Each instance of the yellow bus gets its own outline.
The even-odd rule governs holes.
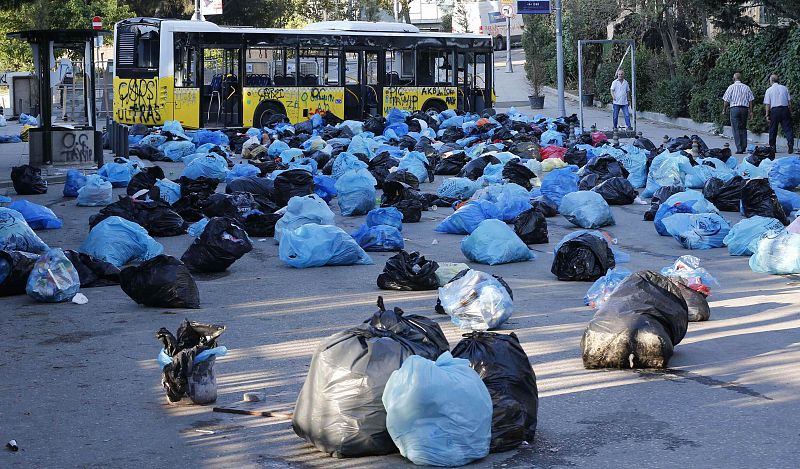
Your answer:
[[[492,106],[492,39],[482,34],[422,33],[414,26],[402,23],[380,23],[345,21],[314,23],[300,30],[226,27],[203,21],[132,18],[117,23],[114,28],[115,59],[113,112],[116,123],[160,125],[169,120],[177,120],[186,128],[261,127],[275,114],[284,114],[292,124],[303,121],[316,113],[330,114],[332,119],[363,119],[369,116],[385,115],[392,107],[410,111],[458,109],[479,112]]]

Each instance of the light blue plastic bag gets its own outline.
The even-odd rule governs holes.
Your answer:
[[[665,151],[655,157],[651,163],[649,172],[647,178],[646,187],[641,196],[649,199],[660,187],[673,185],[680,186],[684,186],[685,174],[692,167],[687,157],[679,152],[672,153]]]
[[[754,242],[750,249],[754,252],[749,261],[749,265],[754,272],[782,275],[796,274],[800,273],[800,234],[791,233],[783,231],[773,237],[768,236]]]
[[[376,208],[368,212],[366,219],[366,224],[369,226],[388,225],[396,228],[400,231],[402,231],[402,225],[403,213],[395,207],[387,207],[385,208]]]
[[[412,355],[405,360],[399,370],[393,372],[385,386],[382,399],[386,412],[386,427],[401,454],[415,464],[449,467],[465,465],[488,455],[491,438],[491,425],[493,409],[490,394],[477,372],[472,369],[468,360],[456,358],[446,351],[434,362],[418,355]]]
[[[475,230],[461,242],[461,251],[470,261],[491,265],[526,261],[534,259],[535,255],[507,224],[499,220],[490,219],[482,221]]]
[[[616,224],[614,218],[608,203],[599,193],[591,191],[577,191],[565,195],[562,200],[559,210],[562,215],[569,221],[577,226],[588,229],[593,229]]]
[[[229,139],[227,135],[220,130],[213,131],[205,129],[199,129],[194,135],[192,141],[195,145],[200,145],[210,143],[219,146],[229,145]]]
[[[175,120],[169,120],[164,122],[163,128],[162,128],[164,132],[169,132],[176,135],[186,135],[183,128],[179,121]]]
[[[86,184],[87,177],[80,171],[75,169],[71,169],[67,171],[63,193],[64,197],[78,197],[78,190]]]
[[[543,177],[541,185],[541,194],[553,203],[556,207],[560,206],[562,199],[566,194],[578,191],[578,184],[580,177],[576,174],[578,167],[570,164],[569,166],[551,171]]]
[[[762,160],[760,164],[756,166],[744,159],[736,168],[736,173],[746,179],[767,178],[774,164],[774,160],[766,159]]]
[[[239,164],[236,164],[228,173],[225,180],[226,184],[229,183],[234,179],[240,177],[255,177],[260,174],[260,170],[255,166],[251,164],[247,163],[243,163]]]
[[[159,145],[158,149],[164,153],[165,157],[174,162],[182,161],[187,157],[196,153],[195,145],[192,142],[184,140],[180,140],[178,141],[167,141]]]
[[[85,185],[78,190],[77,203],[78,206],[104,206],[113,202],[113,189],[112,184],[99,175],[88,175]]]
[[[438,289],[438,297],[444,312],[450,316],[453,323],[462,330],[474,330],[483,331],[497,328],[501,325],[513,314],[513,300],[504,286],[490,274],[475,270],[469,270],[465,275],[458,279],[446,282],[443,286]]]
[[[295,230],[283,232],[279,247],[279,259],[290,267],[299,268],[317,267],[327,265],[335,266],[348,265],[372,265],[373,261],[351,236],[338,227],[329,225],[321,225],[310,223],[301,226]]]
[[[337,179],[335,186],[337,193],[337,200],[342,216],[354,216],[366,214],[375,207],[376,199],[376,191],[375,186],[377,182],[370,172],[365,169],[347,171],[341,177]]]
[[[672,195],[663,203],[670,206],[679,203],[687,203],[691,202],[692,207],[696,213],[714,213],[719,214],[719,211],[714,204],[706,199],[702,192],[694,190],[686,190]]]
[[[678,213],[663,219],[663,223],[668,233],[687,249],[708,249],[722,247],[724,238],[730,230],[728,223],[720,215],[713,213],[704,213],[696,214]]]
[[[181,197],[181,189],[180,184],[174,182],[168,179],[157,179],[155,186],[159,188],[160,194],[160,198],[171,205],[178,201]]]
[[[185,168],[183,172],[183,176],[195,180],[201,177],[206,177],[211,179],[215,179],[221,182],[225,181],[228,172],[227,161],[221,156],[214,153],[209,153],[208,155],[196,158],[189,163]]]
[[[541,134],[540,139],[540,146],[553,145],[562,146],[563,144],[564,135],[556,130],[556,126],[553,124],[549,124],[548,129]]]
[[[335,225],[335,217],[325,201],[316,195],[310,195],[306,196],[294,196],[289,200],[283,216],[276,222],[274,238],[276,242],[280,241],[283,234],[288,231],[291,231],[305,224],[310,223],[324,225]]]
[[[595,281],[588,290],[584,298],[584,304],[596,309],[602,306],[608,298],[608,297],[616,288],[620,284],[632,273],[628,270],[620,267],[616,267],[609,270],[606,274]]]
[[[780,204],[787,215],[796,210],[800,210],[800,194],[787,190],[776,187],[772,187]]]
[[[22,214],[14,210],[0,206],[0,250],[4,250],[8,251],[15,250],[39,254],[44,252],[49,248],[27,224]]]
[[[800,156],[787,156],[782,158],[776,159],[768,173],[771,186],[787,190],[793,190],[800,185]]]
[[[317,174],[313,175],[314,187],[314,193],[327,202],[328,202],[338,195],[335,186],[335,179],[329,176]]]
[[[10,204],[8,208],[17,211],[22,214],[26,222],[33,230],[42,229],[60,229],[63,225],[62,221],[58,218],[52,210],[47,207],[33,203],[27,200],[19,200]]]
[[[195,238],[199,238],[206,226],[209,222],[209,219],[204,217],[200,220],[190,225],[187,230],[187,233],[191,236]]]
[[[363,134],[358,134],[353,137],[348,145],[347,152],[354,154],[362,154],[367,156],[367,158],[372,159],[375,155],[375,149],[378,145],[376,141]]]
[[[354,231],[351,235],[359,245],[366,251],[386,252],[387,251],[398,251],[404,248],[404,241],[401,233],[396,227],[387,225],[378,225],[370,226],[363,223],[355,233]]]
[[[127,187],[132,177],[139,170],[130,163],[121,163],[111,162],[103,165],[100,169],[97,174],[103,177],[106,181],[110,182],[113,187]]]
[[[267,155],[272,158],[276,158],[280,156],[284,151],[289,150],[289,145],[281,140],[275,140],[267,147]]]
[[[692,207],[696,201],[692,200],[687,202],[679,202],[669,206],[667,203],[662,203],[659,207],[654,218],[654,226],[658,234],[662,236],[670,236],[666,228],[663,223],[664,219],[677,213],[699,213]]]
[[[760,216],[756,215],[749,218],[745,218],[733,226],[729,232],[724,238],[723,242],[728,248],[730,255],[735,256],[744,256],[753,254],[749,247],[754,241],[759,240],[765,237],[775,237],[776,234],[784,231],[784,226],[780,221],[774,218]]]
[[[647,160],[649,152],[640,148],[628,144],[621,147],[624,151],[621,155],[617,156],[611,155],[616,159],[622,163],[625,168],[629,173],[628,180],[632,184],[634,188],[640,188],[645,186],[647,178]],[[589,156],[587,151],[587,158]]]
[[[338,180],[342,175],[351,170],[363,169],[367,169],[368,165],[364,162],[358,159],[358,157],[351,153],[347,152],[342,152],[337,156],[332,165],[332,170],[331,177]]]
[[[159,146],[163,144],[167,141],[167,137],[163,135],[159,134],[149,134],[144,136],[138,141],[138,145],[145,146],[150,146],[158,148]]]
[[[407,170],[416,176],[420,183],[428,182],[428,161],[426,157],[422,152],[412,151],[402,158],[400,160],[398,166],[398,170]]]
[[[26,285],[26,293],[37,301],[51,303],[70,301],[80,289],[80,279],[77,271],[71,262],[60,248],[53,248],[42,254],[34,264]]]
[[[442,221],[434,230],[438,232],[454,234],[470,234],[477,228],[479,224],[485,220],[492,219],[499,219],[500,215],[500,211],[494,203],[488,200],[481,199],[467,203]]]
[[[480,183],[464,177],[451,177],[444,180],[437,190],[437,194],[441,197],[455,198],[463,200],[472,196],[480,187]]]
[[[143,262],[163,253],[163,246],[148,235],[146,229],[135,223],[116,216],[112,216],[103,220],[94,227],[79,248],[79,251],[110,263],[117,267],[121,267],[129,262]]]

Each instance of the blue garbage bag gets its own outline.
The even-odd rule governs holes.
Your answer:
[[[345,120],[337,126],[337,128],[346,127],[350,128],[354,136],[355,135],[360,134],[363,130],[363,122],[355,120]]]
[[[15,210],[3,207],[0,207],[0,250],[10,251],[15,250],[39,254],[44,252],[49,248],[34,232],[26,222],[22,214]]]
[[[403,213],[395,207],[388,207],[384,208],[376,208],[369,211],[366,218],[366,224],[371,227],[381,225],[387,225],[395,227],[400,231],[402,231],[402,225]]]
[[[453,116],[445,119],[440,123],[439,128],[440,132],[448,128],[453,127],[462,127],[464,120],[464,116]]]
[[[696,201],[689,201],[687,202],[680,202],[670,205],[666,203],[661,204],[658,209],[654,218],[654,226],[658,234],[662,236],[670,236],[666,228],[663,223],[663,219],[678,213],[699,213],[692,207]]]
[[[169,120],[164,122],[163,129],[164,132],[169,132],[176,135],[186,135],[183,128],[179,121],[175,120]]]
[[[775,162],[774,160],[766,159],[762,160],[760,164],[756,166],[751,163],[745,158],[736,168],[736,173],[746,179],[767,178]]]
[[[540,139],[540,146],[553,145],[562,146],[563,144],[564,135],[556,130],[555,124],[549,124],[548,129],[541,134]]]
[[[479,182],[463,177],[451,177],[444,180],[437,190],[437,194],[441,197],[455,198],[465,200],[472,196],[481,186]]]
[[[482,221],[475,230],[461,242],[461,251],[469,260],[484,264],[493,265],[531,260],[536,257],[530,249],[507,224],[499,220],[490,219]]]
[[[290,267],[299,268],[317,267],[327,265],[337,266],[344,265],[372,265],[373,261],[351,236],[340,228],[330,225],[321,225],[310,223],[301,226],[291,231],[283,232],[279,247],[279,259]]]
[[[283,215],[275,224],[275,232],[274,237],[276,242],[279,242],[285,232],[293,230],[305,224],[311,223],[325,225],[335,225],[335,217],[325,201],[316,195],[309,195],[307,196],[294,196],[289,200],[285,211]]]
[[[530,197],[529,192],[517,184],[511,183],[505,184],[495,184],[486,188],[481,198],[493,202],[499,211],[498,218],[504,221],[508,222],[512,221],[523,212],[531,208]]]
[[[477,228],[480,223],[488,219],[499,219],[500,215],[500,211],[496,204],[488,200],[475,200],[467,203],[442,221],[434,230],[438,232],[456,234],[470,234]]]
[[[34,126],[34,127],[38,126],[38,120],[36,117],[28,115],[24,113],[21,113],[19,119],[20,124]]]
[[[335,186],[337,193],[337,200],[342,216],[353,216],[366,214],[375,207],[376,199],[376,191],[375,186],[378,182],[367,169],[359,169],[345,172],[336,182]]]
[[[487,185],[493,184],[497,184],[501,183],[503,179],[502,172],[504,168],[504,164],[500,163],[495,164],[489,164],[485,166],[483,174],[479,179],[479,183]]]
[[[750,249],[750,245],[755,241],[767,237],[773,237],[777,234],[784,231],[784,225],[776,218],[757,216],[745,218],[733,226],[725,237],[723,242],[728,248],[730,256],[740,256],[751,255],[754,253]]]
[[[21,143],[22,139],[17,135],[0,135],[0,143]]]
[[[329,176],[316,174],[313,175],[314,187],[314,193],[327,202],[328,202],[338,195],[335,186],[336,180]]]
[[[331,177],[338,180],[342,175],[351,170],[363,169],[367,169],[368,165],[353,154],[349,152],[342,152],[337,156],[332,165],[332,170]]]
[[[584,298],[584,304],[596,309],[602,306],[616,287],[632,274],[629,270],[618,267],[613,267],[606,274],[595,281],[588,290]]]
[[[474,330],[483,331],[497,328],[501,325],[513,314],[513,301],[510,294],[503,284],[490,274],[475,270],[469,270],[464,276],[446,283],[438,290],[438,298],[444,312],[450,316],[453,323],[462,330]]]
[[[267,153],[269,157],[275,158],[279,157],[282,153],[290,148],[288,144],[280,140],[275,140],[267,147]]]
[[[780,204],[787,215],[796,210],[800,210],[800,194],[798,194],[789,190],[782,189],[778,187],[772,187]]]
[[[600,193],[592,191],[577,191],[565,195],[562,200],[558,211],[569,221],[577,226],[588,229],[592,229],[615,224],[614,217],[608,204]]]
[[[81,245],[79,251],[110,263],[117,267],[121,267],[130,262],[143,262],[163,253],[163,246],[148,235],[146,229],[135,223],[117,216],[112,216],[103,220],[92,228],[87,237]]]
[[[649,199],[660,187],[673,185],[678,186],[684,186],[685,175],[691,167],[691,165],[687,157],[680,152],[671,153],[666,150],[655,157],[651,163],[646,182],[646,187],[641,196]]]
[[[239,177],[255,177],[260,174],[260,170],[255,166],[251,164],[247,163],[235,164],[232,169],[228,173],[225,180],[226,184]]]
[[[149,134],[145,136],[142,136],[137,145],[143,146],[145,145],[155,147],[157,148],[163,144],[167,141],[167,136],[160,134]]]
[[[180,184],[174,182],[168,179],[157,179],[155,186],[159,188],[160,194],[160,198],[171,205],[178,201],[181,197],[181,188]]]
[[[256,137],[260,143],[262,136],[263,132],[261,129],[255,128],[250,128],[246,131],[246,135],[249,137]]]
[[[47,207],[30,202],[26,200],[18,200],[9,205],[8,208],[17,211],[22,214],[31,229],[60,229],[63,225],[62,221],[58,218],[52,210]]]
[[[371,159],[377,154],[373,151],[378,146],[376,142],[364,134],[358,134],[353,137],[348,145],[347,152],[354,154],[362,154],[366,156]]]
[[[722,247],[724,238],[730,230],[728,222],[717,213],[702,213],[696,214],[678,213],[662,220],[667,232],[687,249],[708,249]]]
[[[750,268],[755,272],[779,275],[800,274],[800,234],[785,232],[785,231],[761,239],[754,243],[750,249],[754,252],[749,261]]]
[[[200,220],[196,222],[191,224],[187,229],[187,233],[191,236],[195,238],[199,238],[202,233],[205,229],[206,225],[209,223],[209,219],[204,217]]]
[[[278,155],[281,161],[287,163],[292,162],[298,159],[303,158],[304,154],[303,150],[299,148],[289,148],[281,152],[279,155]]]
[[[416,151],[411,151],[399,161],[398,170],[407,170],[416,176],[420,183],[428,182],[428,160],[424,153]]]
[[[387,114],[386,117],[387,124],[391,124],[404,123],[406,119],[410,114],[408,111],[404,111],[397,108],[391,108]]]
[[[787,156],[782,158],[776,159],[768,174],[771,186],[791,191],[800,186],[800,156]]]
[[[578,191],[579,176],[576,173],[578,169],[574,164],[569,166],[553,170],[544,176],[541,185],[541,194],[545,197],[557,207],[560,206],[562,199],[566,194]]]
[[[221,130],[213,131],[205,129],[201,129],[196,131],[193,137],[192,142],[196,145],[200,145],[210,143],[219,146],[224,146],[229,145],[229,137],[223,132]]]
[[[390,139],[398,139],[408,134],[409,132],[409,128],[407,124],[403,122],[399,122],[401,123],[389,124],[385,129],[383,135]],[[394,133],[393,137],[390,133]]]
[[[685,190],[672,195],[661,205],[673,205],[679,203],[690,203],[696,213],[719,213],[719,211],[713,203],[707,200],[701,191],[691,190]]]
[[[85,185],[87,179],[85,175],[78,170],[74,169],[70,169],[67,173],[64,187],[63,192],[64,197],[78,197],[78,190]]]
[[[192,142],[183,140],[177,141],[168,141],[160,145],[158,149],[164,153],[165,157],[174,162],[183,161],[185,158],[197,153],[195,145]]]
[[[132,177],[139,170],[134,170],[129,164],[123,163],[110,162],[103,165],[100,169],[97,174],[103,177],[106,181],[110,182],[113,187],[127,187]]]
[[[404,249],[404,241],[401,233],[396,227],[388,225],[377,225],[371,226],[363,224],[354,232],[351,235],[359,245],[366,251],[398,251]]]
[[[80,280],[78,271],[60,248],[52,248],[40,256],[34,264],[26,285],[26,293],[37,301],[51,303],[70,301],[80,289]]]
[[[640,188],[645,186],[647,178],[647,160],[649,152],[629,144],[622,147],[623,151],[622,155],[617,156],[611,155],[616,159],[622,163],[625,168],[629,173],[628,180],[632,184],[634,188]],[[587,157],[589,157],[587,151]]]
[[[87,176],[86,184],[78,190],[77,206],[104,206],[113,202],[113,189],[112,184],[99,175],[96,174]]]
[[[195,180],[202,176],[222,182],[225,181],[228,171],[226,159],[221,156],[214,153],[209,154],[192,160],[184,169],[183,176]]]
[[[399,370],[394,371],[386,383],[382,399],[386,412],[386,427],[400,453],[414,464],[449,467],[461,466],[489,455],[493,407],[489,392],[477,372],[472,369],[468,360],[453,358],[450,352],[445,352],[434,361],[415,355],[406,358]]]

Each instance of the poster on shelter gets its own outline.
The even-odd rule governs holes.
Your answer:
[[[200,0],[200,5],[202,15],[221,15],[223,12],[223,0]]]

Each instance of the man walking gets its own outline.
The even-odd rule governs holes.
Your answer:
[[[630,90],[629,84],[624,77],[624,70],[618,69],[616,73],[616,78],[612,83],[610,90],[613,100],[613,128],[618,129],[618,123],[619,111],[622,110],[624,115],[625,122],[628,130],[632,130],[629,111],[628,100],[628,94]]]
[[[741,73],[737,72],[733,76],[734,82],[727,89],[723,96],[724,106],[722,114],[730,111],[730,118],[737,154],[744,154],[747,146],[747,124],[748,118],[752,118],[753,102],[755,98],[750,87],[741,82]]]
[[[766,90],[764,98],[765,116],[769,124],[769,144],[774,150],[776,147],[776,142],[779,124],[782,127],[784,136],[787,141],[789,154],[793,154],[794,146],[793,124],[791,117],[791,99],[787,86],[780,84],[778,75],[772,74],[769,79],[771,86]]]

